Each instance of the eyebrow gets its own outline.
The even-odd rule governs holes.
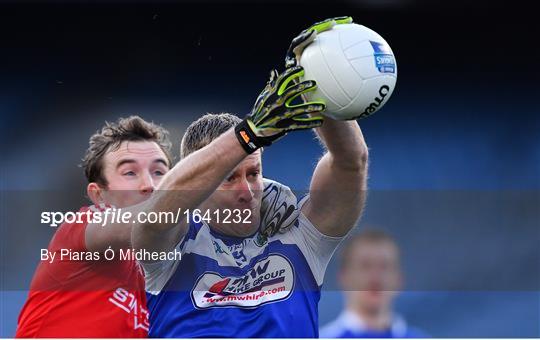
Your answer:
[[[159,159],[156,159],[152,162],[155,163],[161,163],[167,167],[170,168],[170,166],[166,160],[162,158],[157,158]]]
[[[262,171],[261,163],[259,160],[255,165],[251,166],[248,167],[248,170],[257,169],[261,169]],[[229,178],[234,175],[235,175],[236,171],[234,170],[230,172],[229,172],[225,178]]]
[[[120,168],[122,165],[127,164],[131,164],[136,163],[138,162],[134,159],[124,159],[120,161],[119,161],[117,165],[116,164],[116,169]],[[153,163],[160,163],[166,166],[166,167],[170,167],[169,166],[168,162],[164,159],[162,158],[158,158],[153,161]]]

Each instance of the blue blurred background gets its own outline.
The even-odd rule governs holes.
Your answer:
[[[77,209],[84,201],[85,179],[79,166],[90,135],[108,121],[136,113],[171,130],[177,156],[182,133],[190,122],[204,113],[227,111],[242,116],[248,112],[272,68],[282,66],[283,55],[291,39],[312,22],[344,14],[380,33],[392,45],[398,64],[398,85],[389,103],[374,116],[360,122],[370,149],[370,192],[364,218],[358,227],[373,226],[389,231],[401,245],[407,286],[397,302],[397,309],[411,323],[438,337],[540,337],[540,142],[538,46],[534,41],[534,14],[524,2],[386,0],[382,1],[204,2],[46,2],[1,2],[0,7],[0,87],[1,143],[0,204],[0,337],[14,336],[17,317],[38,259],[38,248],[46,246],[54,230],[39,224],[38,215],[26,212],[44,210],[47,193],[69,192],[74,198],[60,209]],[[264,152],[264,175],[300,190],[308,188],[309,175],[322,151],[311,132],[294,133]],[[338,314],[343,301],[335,282],[336,260],[330,264],[320,306],[320,324],[325,324]]]

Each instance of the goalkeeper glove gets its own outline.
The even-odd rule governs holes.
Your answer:
[[[290,45],[286,55],[285,62],[286,68],[296,66],[305,47],[315,40],[317,34],[331,29],[337,24],[349,24],[353,22],[353,17],[345,16],[343,17],[338,17],[330,18],[320,22],[316,23],[307,29],[303,30],[300,34],[293,39]]]
[[[280,76],[274,69],[271,73],[270,79],[264,89],[258,97],[250,114],[240,123],[235,128],[236,135],[240,143],[248,154],[252,153],[260,147],[268,146],[278,139],[284,136],[288,131],[310,129],[322,125],[323,119],[320,113],[325,110],[325,103],[320,101],[307,102],[301,98],[301,95],[316,88],[316,81],[308,80],[301,82],[294,81],[303,76],[304,71],[301,66],[287,68]],[[301,103],[295,105],[290,103],[298,97]]]

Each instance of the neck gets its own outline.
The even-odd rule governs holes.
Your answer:
[[[392,315],[390,307],[384,308],[385,307],[378,308],[374,308],[366,307],[359,305],[354,306],[350,305],[346,307],[347,311],[348,311],[353,313],[361,319],[369,330],[385,330],[390,328],[392,324]]]

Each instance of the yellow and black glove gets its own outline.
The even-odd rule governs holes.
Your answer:
[[[280,76],[276,70],[271,71],[270,79],[264,89],[258,97],[250,114],[240,123],[235,128],[236,136],[248,155],[261,147],[268,146],[290,131],[297,130],[310,129],[322,125],[323,119],[320,113],[325,110],[325,103],[320,101],[307,102],[301,98],[301,95],[316,88],[316,83],[310,79],[299,83],[298,79],[303,76],[305,70],[300,66],[288,67]],[[296,99],[301,103],[291,104]]]
[[[289,68],[297,65],[301,55],[306,46],[315,40],[317,34],[332,29],[335,25],[344,24],[349,24],[353,22],[352,16],[344,16],[342,17],[338,17],[330,18],[314,24],[307,29],[303,30],[300,34],[293,39],[286,54],[285,63],[285,67]]]

